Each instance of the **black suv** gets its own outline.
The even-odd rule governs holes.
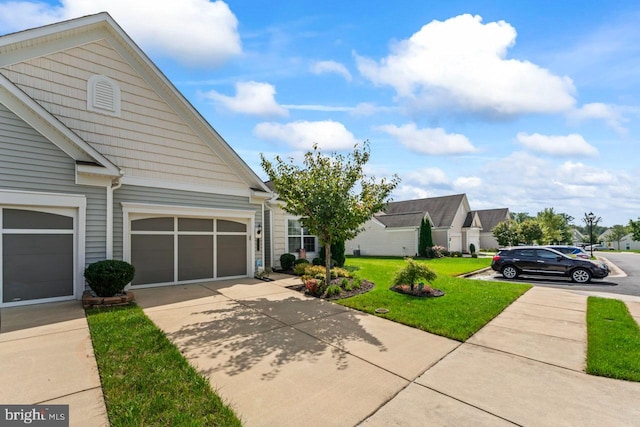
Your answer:
[[[517,278],[520,274],[529,275],[542,275],[568,277],[573,281],[579,283],[587,283],[593,278],[601,279],[609,275],[609,269],[604,263],[576,258],[572,258],[551,248],[539,247],[529,247],[526,246],[502,249],[493,257],[491,268],[499,272],[507,279]]]

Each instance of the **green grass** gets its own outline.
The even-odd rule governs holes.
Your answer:
[[[176,348],[142,311],[138,306],[87,310],[87,316],[106,403],[109,420],[112,426],[172,426],[177,425],[200,426],[241,426],[240,421],[212,390],[207,380],[195,371]]]
[[[374,313],[376,308],[387,308],[389,312],[379,316],[436,334],[460,341],[465,341],[530,288],[531,285],[516,283],[480,281],[451,277],[486,267],[490,264],[491,260],[487,258],[444,258],[429,260],[417,260],[427,264],[439,274],[432,286],[445,292],[445,296],[434,298],[421,298],[400,294],[389,290],[395,272],[404,266],[404,260],[400,258],[370,258],[348,258],[347,266],[355,270],[358,276],[376,283],[375,288],[368,293],[337,301],[340,304],[369,313]]]
[[[586,369],[589,374],[634,381],[640,381],[640,328],[629,312],[624,302],[617,300],[593,297],[589,297],[587,308],[587,324],[588,334],[587,365]]]

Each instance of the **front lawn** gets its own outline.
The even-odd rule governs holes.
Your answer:
[[[209,382],[192,368],[179,351],[137,306],[87,310],[87,317],[102,384],[110,424],[114,426],[174,426],[178,425],[201,426],[241,426],[240,422],[231,409],[226,406],[210,387]]]
[[[465,341],[530,288],[530,285],[517,283],[480,281],[452,277],[489,266],[491,260],[487,258],[444,258],[415,261],[427,263],[439,276],[431,285],[445,292],[444,297],[432,298],[421,298],[400,294],[389,290],[395,272],[402,268],[405,262],[402,258],[364,257],[366,258],[349,258],[346,265],[360,277],[374,282],[376,286],[373,290],[365,294],[338,301],[342,305],[373,314],[377,308],[384,308],[390,311],[379,316],[459,341]]]
[[[588,297],[587,320],[588,342],[586,371],[590,374],[619,379],[635,381],[640,381],[640,328],[629,312],[624,301],[594,297]]]

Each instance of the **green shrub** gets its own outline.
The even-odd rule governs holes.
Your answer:
[[[428,282],[432,282],[438,275],[425,264],[418,263],[411,258],[406,258],[406,266],[394,274],[393,285],[410,285],[412,291],[418,279],[423,279]]]
[[[338,295],[342,292],[342,288],[338,285],[332,284],[334,285],[329,285],[326,289],[326,297],[332,297]]]
[[[324,265],[322,258],[318,257],[314,257],[312,261],[312,264],[317,266],[318,265]]]
[[[472,242],[470,245],[470,253],[472,254],[476,253],[476,248],[474,244]]]
[[[471,254],[472,259],[473,258],[478,258],[478,254],[474,252]]]
[[[84,276],[90,288],[95,292],[97,296],[104,297],[111,297],[123,291],[125,286],[134,279],[135,272],[135,268],[130,264],[124,261],[116,260],[103,260],[91,264],[84,270]]]
[[[307,264],[300,263],[296,265],[294,265],[293,269],[293,273],[298,276],[305,276],[306,274],[306,270]]]
[[[304,265],[304,274],[313,277],[322,276],[323,280],[325,276],[325,267],[323,266],[308,265]]]
[[[332,269],[331,270],[331,274],[332,278],[344,277],[347,278],[351,277],[349,271],[343,268],[336,267]]]
[[[357,278],[356,277],[353,281],[352,279],[351,286],[354,288],[352,289],[356,289],[356,290],[361,288],[361,279]]]
[[[351,291],[353,288],[349,279],[345,278],[343,278],[341,282],[341,287],[346,291]]]
[[[309,261],[306,259],[295,259],[293,265],[296,266],[302,264],[309,264]]]
[[[285,270],[290,270],[293,266],[296,259],[294,255],[289,253],[285,253],[280,256],[280,264],[282,269]]]

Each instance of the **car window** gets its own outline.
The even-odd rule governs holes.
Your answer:
[[[547,250],[539,249],[540,250],[536,250],[536,253],[537,257],[545,259],[553,259],[555,260],[558,256],[557,254]]]
[[[532,258],[535,257],[535,251],[531,249],[520,249],[514,251],[514,256],[524,257],[528,258]]]

